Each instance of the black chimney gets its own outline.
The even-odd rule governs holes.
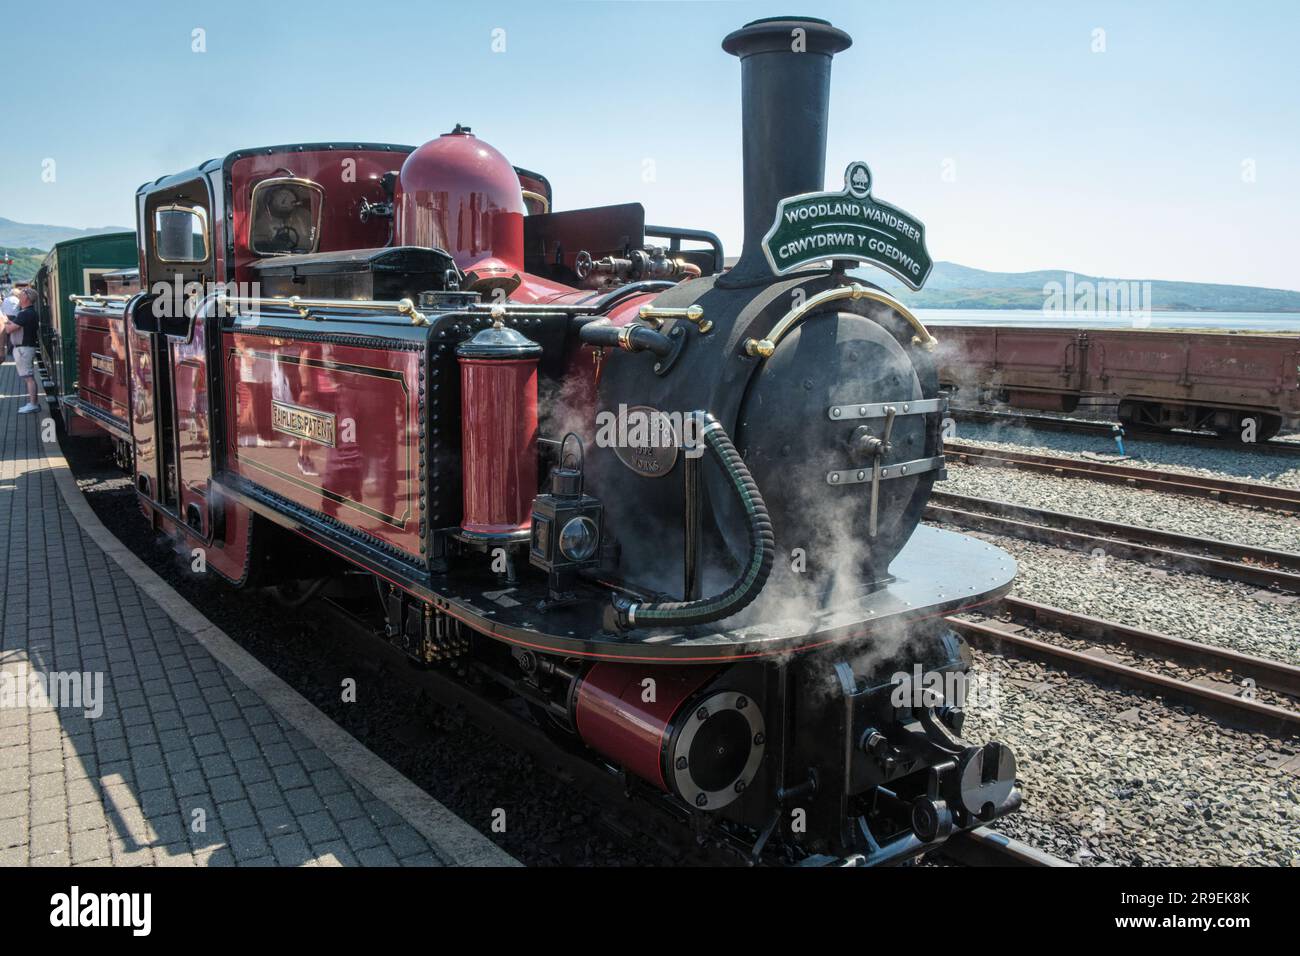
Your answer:
[[[744,244],[738,264],[718,281],[723,286],[748,285],[773,276],[760,245],[773,223],[778,202],[787,196],[824,190],[824,182],[831,58],[852,44],[851,37],[824,20],[804,17],[774,17],[754,21],[724,38],[722,48],[741,59],[744,198]]]

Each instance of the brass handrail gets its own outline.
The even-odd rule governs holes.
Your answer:
[[[289,297],[234,296],[222,293],[217,297],[224,302],[240,305],[289,307],[295,309],[303,319],[309,317],[312,310],[356,310],[396,312],[410,318],[413,325],[429,325],[427,318],[417,310],[411,299],[405,298],[396,301],[380,300],[365,300]]]
[[[68,298],[74,303],[87,302],[96,302],[102,304],[109,302],[125,302],[129,300],[130,296],[126,295],[90,294],[92,295],[70,294]]]
[[[785,314],[776,324],[764,339],[747,338],[744,343],[744,351],[750,356],[770,357],[783,337],[809,313],[826,303],[843,299],[866,299],[886,305],[901,315],[911,325],[915,332],[911,343],[929,351],[935,348],[937,341],[920,320],[902,303],[885,292],[855,283],[831,288],[812,296]]]
[[[530,190],[520,189],[523,199],[539,202],[543,208],[543,214],[550,212],[550,202],[545,195]]]
[[[666,319],[683,319],[696,325],[702,334],[710,332],[713,327],[712,321],[704,318],[704,308],[697,304],[682,308],[659,307],[652,304],[648,304],[640,307],[637,317],[658,329]]]

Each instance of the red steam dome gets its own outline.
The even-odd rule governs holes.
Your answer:
[[[396,243],[440,248],[451,254],[462,271],[477,264],[487,272],[523,270],[523,221],[525,210],[519,178],[509,161],[497,150],[475,137],[468,128],[457,125],[454,130],[420,146],[404,161],[395,193]],[[497,259],[499,263],[484,263],[484,259]]]

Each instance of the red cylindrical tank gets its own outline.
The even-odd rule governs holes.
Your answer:
[[[401,169],[395,192],[395,244],[441,248],[451,254],[462,271],[485,259],[496,259],[507,269],[523,271],[523,220],[526,211],[517,172],[500,152],[473,136],[469,129],[458,125],[454,130],[422,145],[408,156]]]
[[[457,353],[461,369],[463,506],[462,533],[473,538],[507,541],[528,538],[532,504],[537,492],[537,444],[538,422],[537,365],[542,348],[497,318],[493,325],[458,346]]]
[[[572,706],[574,725],[584,743],[635,775],[700,809],[719,810],[740,799],[757,777],[765,754],[765,728],[761,706],[740,690],[710,683],[722,672],[711,667],[601,662],[593,665],[579,680]]]
[[[666,739],[673,717],[687,699],[716,674],[714,668],[689,666],[660,666],[651,668],[641,665],[617,663],[599,663],[594,665],[581,680],[575,702],[575,724],[584,743],[618,763],[631,772],[666,791],[670,790],[662,765]],[[649,693],[644,680],[653,678],[653,693]]]

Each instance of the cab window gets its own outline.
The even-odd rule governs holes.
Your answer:
[[[201,207],[178,204],[159,206],[154,213],[154,238],[155,254],[160,261],[174,263],[194,263],[205,262],[209,257],[207,215],[206,211]]]
[[[264,180],[256,184],[252,190],[249,247],[254,254],[264,256],[313,253],[318,249],[324,196],[324,188],[310,180],[293,177],[284,177]]]

